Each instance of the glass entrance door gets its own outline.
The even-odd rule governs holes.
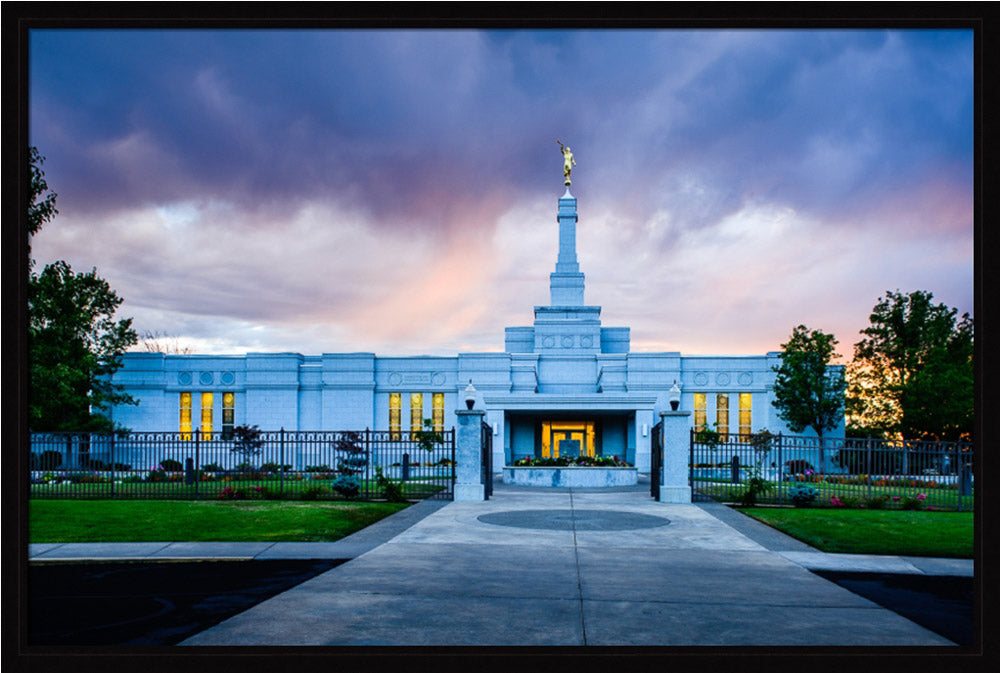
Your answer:
[[[589,421],[581,422],[542,422],[542,458],[549,458],[588,456],[593,457],[595,453],[594,442],[594,422]]]

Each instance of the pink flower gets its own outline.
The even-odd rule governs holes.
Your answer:
[[[892,499],[894,501],[898,501],[901,499],[900,496],[893,496]]]
[[[932,506],[928,506],[927,509],[929,511],[933,511],[936,509]]]
[[[924,500],[926,499],[926,495],[922,493],[918,494],[917,493],[916,499],[919,500]]]

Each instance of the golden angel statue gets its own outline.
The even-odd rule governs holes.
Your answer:
[[[576,165],[571,149],[563,144],[560,140],[555,140],[560,146],[560,150],[564,158],[564,164],[563,168],[565,181],[564,185],[569,186],[571,183],[570,175],[571,177],[572,167]]]

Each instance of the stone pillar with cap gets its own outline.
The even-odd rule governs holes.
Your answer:
[[[485,414],[484,410],[474,408],[476,392],[470,381],[465,390],[465,400],[467,408],[456,410],[457,425],[456,432],[456,482],[454,488],[454,498],[455,502],[466,501],[485,501],[485,488],[482,482],[482,426]]]
[[[689,418],[692,412],[685,410],[660,411],[662,426],[663,467],[660,491],[660,501],[665,503],[680,504],[691,504],[691,488],[689,482],[690,428]]]

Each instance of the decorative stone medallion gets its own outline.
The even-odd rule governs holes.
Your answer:
[[[563,348],[571,348],[574,343],[574,337],[571,335],[566,335],[561,338],[561,344]]]
[[[401,374],[397,373],[391,373],[388,378],[389,384],[394,386],[398,385],[402,382],[402,378]]]
[[[446,379],[445,374],[440,372],[435,372],[432,377],[432,383],[436,386],[440,386],[444,384]]]
[[[211,385],[214,381],[214,376],[212,372],[202,372],[200,375],[199,380],[202,385]]]
[[[588,348],[592,347],[593,343],[593,338],[588,335],[584,335],[586,336],[581,336],[580,341],[580,345],[584,348]]]
[[[730,375],[727,373],[719,373],[716,377],[716,383],[721,386],[729,385],[730,381]]]
[[[695,373],[694,379],[695,385],[702,385],[702,386],[707,384],[709,379],[707,374],[703,372]]]
[[[221,375],[221,382],[226,385],[232,385],[235,381],[235,374],[232,372],[223,372]]]
[[[190,385],[192,382],[192,376],[190,372],[179,372],[177,376],[178,384],[183,385]]]
[[[753,381],[753,374],[748,372],[744,372],[739,375],[738,380],[740,385],[745,386],[751,385]]]
[[[547,336],[542,339],[542,343],[543,347],[547,348],[551,348],[555,346],[555,336]]]

